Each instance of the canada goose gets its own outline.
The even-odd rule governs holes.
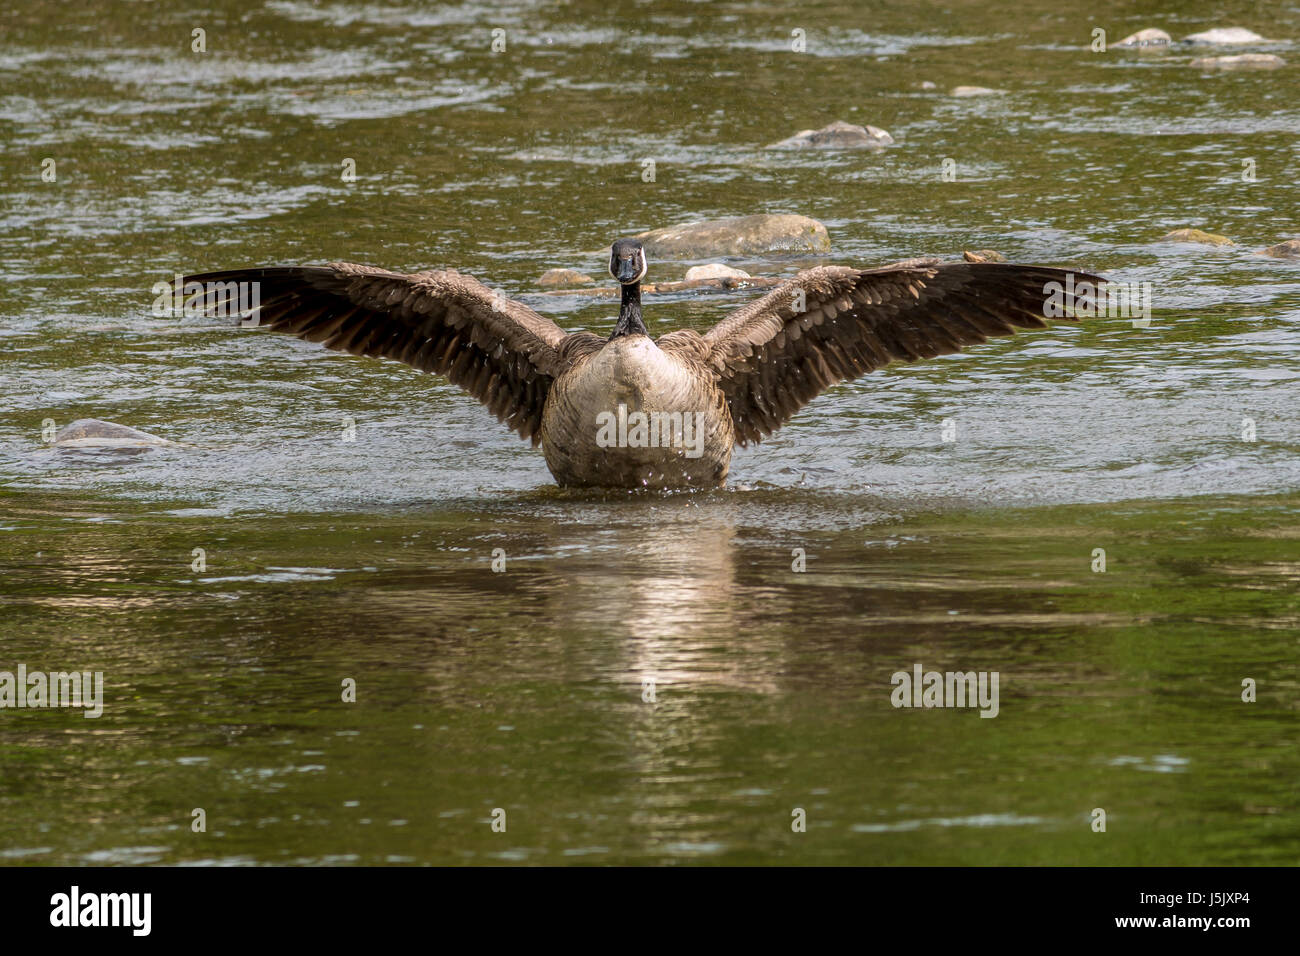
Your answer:
[[[762,297],[734,311],[705,334],[679,329],[652,340],[642,318],[640,285],[649,268],[640,242],[622,238],[611,246],[609,272],[621,284],[621,308],[609,339],[585,331],[567,333],[541,314],[453,270],[403,274],[351,263],[226,271],[187,276],[185,289],[205,288],[201,312],[221,315],[234,283],[250,283],[260,307],[250,322],[356,355],[392,358],[460,385],[520,436],[541,447],[549,469],[560,486],[681,488],[718,486],[726,482],[733,446],[759,442],[825,389],[898,360],[911,361],[947,354],[1021,328],[1044,328],[1050,289],[1065,290],[1064,306],[1068,311],[1098,277],[1038,266],[922,259],[869,270],[830,266],[805,270]]]

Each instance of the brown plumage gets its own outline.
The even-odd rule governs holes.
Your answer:
[[[684,329],[650,340],[641,318],[639,286],[647,271],[644,253],[636,241],[621,240],[612,247],[610,271],[624,287],[618,326],[608,340],[587,332],[567,333],[541,314],[453,270],[404,274],[353,264],[240,270],[190,276],[185,282],[229,289],[229,283],[259,282],[258,324],[352,354],[395,359],[458,384],[521,436],[539,445],[558,484],[584,486],[713,487],[725,482],[733,445],[759,442],[825,389],[898,360],[911,362],[952,352],[1022,328],[1043,328],[1050,283],[1067,286],[1069,273],[1057,269],[1009,264],[915,260],[869,271],[836,266],[806,270],[726,318],[704,335]],[[220,295],[208,295],[203,310],[217,314],[227,305]],[[1082,290],[1105,280],[1075,272],[1072,282]]]

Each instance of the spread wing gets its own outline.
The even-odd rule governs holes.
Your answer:
[[[739,445],[758,442],[784,424],[795,412],[833,384],[852,379],[897,360],[912,361],[952,353],[995,336],[1011,335],[1018,328],[1044,328],[1052,282],[1062,286],[1057,302],[1069,309],[1106,280],[1076,272],[1069,286],[1066,270],[1009,264],[914,260],[870,271],[841,267],[822,267],[804,271],[756,301],[738,309],[703,336],[671,345],[694,352],[715,371],[731,411]]]
[[[186,277],[185,282],[204,284],[203,313],[226,314],[233,296],[259,305],[255,324],[356,355],[394,359],[424,371],[440,374],[465,390],[522,437],[538,444],[542,411],[551,383],[581,355],[598,348],[603,340],[589,333],[568,334],[539,313],[490,289],[468,276],[448,270],[403,274],[346,262],[319,266],[261,268],[208,273]],[[239,292],[239,283],[254,283]]]

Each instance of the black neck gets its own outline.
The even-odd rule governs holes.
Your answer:
[[[610,338],[636,334],[647,335],[648,331],[642,320],[640,297],[640,282],[622,285],[622,298],[620,312],[617,324]]]

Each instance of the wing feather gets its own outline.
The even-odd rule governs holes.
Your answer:
[[[937,260],[911,260],[871,271],[832,266],[806,270],[754,302],[735,311],[702,337],[694,348],[715,373],[729,404],[739,445],[761,441],[825,389],[897,361],[911,362],[952,353],[1023,328],[1045,328],[1050,282],[1068,289],[1066,270],[1000,263],[941,263]],[[1067,291],[1061,300],[1068,314],[1090,283],[1094,293],[1106,280],[1084,273],[1073,273],[1074,298]]]
[[[552,382],[582,356],[598,348],[602,339],[587,332],[570,335],[531,308],[493,292],[473,278],[450,270],[405,274],[342,262],[319,266],[262,268],[206,273],[187,277],[184,282],[204,284],[255,283],[259,305],[257,324],[350,354],[392,359],[447,378],[464,389],[522,437],[538,443],[543,408]],[[211,295],[203,300],[202,312],[224,315],[230,300]]]

